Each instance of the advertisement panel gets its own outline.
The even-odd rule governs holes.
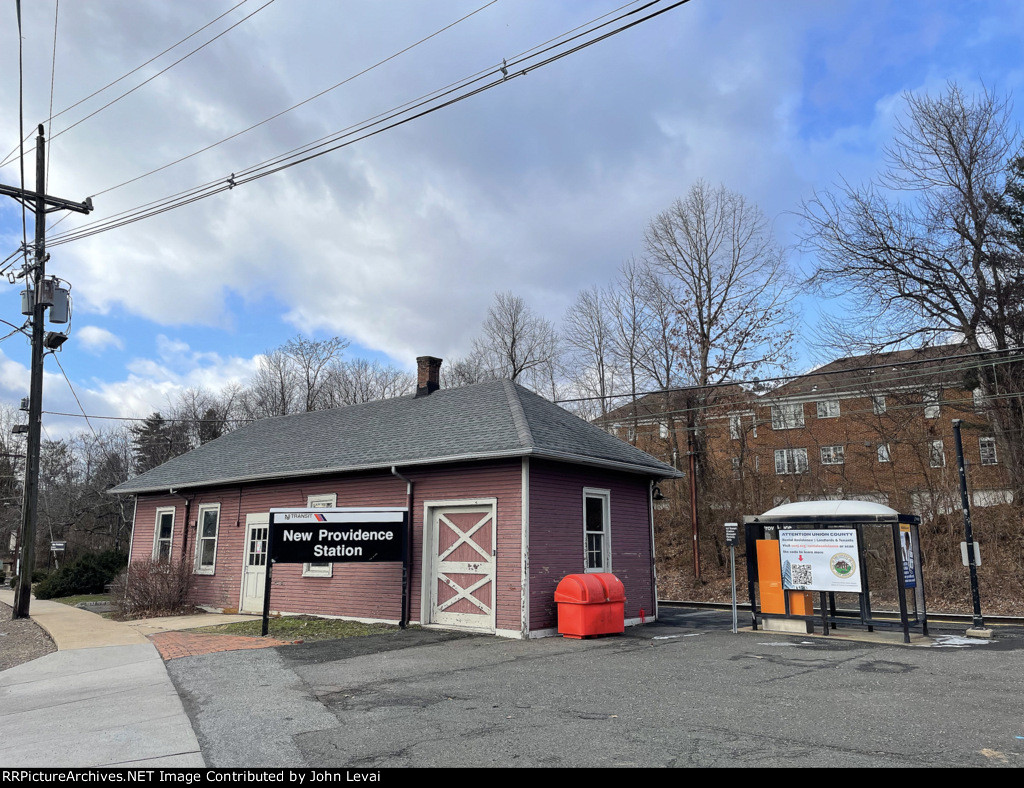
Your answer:
[[[912,534],[910,525],[902,522],[899,527],[900,529],[900,540],[902,560],[902,569],[904,577],[904,587],[909,589],[916,587],[916,571],[914,559],[914,552],[912,542]]]
[[[783,579],[784,589],[861,593],[861,582],[857,533],[855,529],[830,529],[826,530],[779,530],[779,537]]]

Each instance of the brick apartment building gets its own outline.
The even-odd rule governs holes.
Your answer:
[[[839,359],[760,396],[733,385],[707,391],[687,389],[644,396],[633,405],[621,406],[600,421],[607,430],[687,472],[690,434],[702,447],[705,505],[738,513],[757,513],[784,502],[836,498],[868,500],[927,517],[959,510],[959,486],[952,419],[961,419],[963,446],[973,507],[982,508],[1012,502],[1013,494],[1006,462],[1008,456],[987,415],[987,406],[973,380],[978,363],[959,344]],[[676,494],[688,495],[684,482]]]

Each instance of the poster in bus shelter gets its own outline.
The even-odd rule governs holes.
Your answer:
[[[782,566],[783,584],[784,589],[840,592],[861,592],[861,582],[857,536],[856,529],[800,530],[779,530],[780,554]]]
[[[916,574],[911,529],[909,524],[901,523],[899,527],[900,529],[900,539],[902,563],[902,567],[904,578],[904,588],[916,588]]]

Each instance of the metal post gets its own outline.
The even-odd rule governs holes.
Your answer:
[[[973,627],[979,630],[984,629],[984,622],[982,617],[975,551],[974,546],[973,533],[966,479],[965,463],[963,454],[961,432],[961,419],[952,420],[955,442],[960,487],[961,503],[963,512],[966,547],[968,559],[973,608]]]
[[[730,544],[731,589],[732,595],[732,631],[734,634],[738,632],[737,609],[736,575],[735,568],[735,546]]]
[[[38,480],[41,434],[41,417],[43,382],[44,305],[40,296],[45,276],[45,137],[40,123],[36,143],[36,168],[34,275],[33,279],[34,291],[32,322],[29,416],[26,456],[26,473],[20,547],[20,573],[15,595],[13,614],[14,619],[30,617],[31,581],[34,566],[38,499]]]
[[[906,598],[905,580],[902,566],[901,553],[901,541],[898,521],[891,526],[893,547],[894,563],[897,579],[897,590],[901,623],[904,634],[904,643],[910,643],[909,621]]]
[[[271,596],[273,558],[271,545],[272,545],[274,523],[275,515],[271,512],[268,520],[267,543],[265,554],[266,570],[265,575],[264,594],[261,629],[261,636],[267,637],[269,630],[270,594]]]

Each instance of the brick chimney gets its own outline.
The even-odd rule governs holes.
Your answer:
[[[418,375],[416,397],[427,396],[440,388],[439,376],[442,359],[428,356],[417,357]]]

